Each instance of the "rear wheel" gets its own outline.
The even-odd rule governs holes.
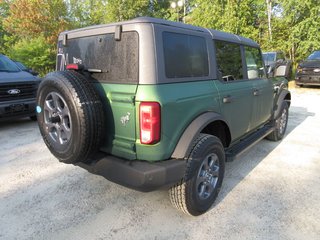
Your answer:
[[[51,152],[55,156],[61,161],[66,163],[87,162],[97,151],[103,140],[104,126],[104,120],[102,104],[95,90],[89,81],[82,75],[73,71],[51,72],[44,78],[39,87],[37,99],[37,115],[39,127],[44,141]]]
[[[225,155],[223,146],[221,142],[217,137],[205,134],[201,134],[195,142],[195,145],[189,156],[185,175],[183,179],[169,190],[170,199],[173,205],[177,208],[188,214],[195,216],[203,214],[211,207],[219,193],[224,175],[225,165]]]

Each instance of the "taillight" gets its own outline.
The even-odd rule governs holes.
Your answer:
[[[67,70],[83,70],[83,65],[79,64],[68,64],[66,67]]]
[[[160,109],[160,104],[156,102],[142,102],[140,105],[140,140],[142,144],[154,144],[160,141],[161,120]]]

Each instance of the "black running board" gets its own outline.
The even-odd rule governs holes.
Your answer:
[[[230,162],[231,161],[235,160],[237,156],[238,156],[245,151],[254,145],[259,141],[264,138],[272,132],[275,130],[274,126],[266,125],[265,126],[254,132],[248,136],[244,139],[227,149],[226,150],[226,161]]]

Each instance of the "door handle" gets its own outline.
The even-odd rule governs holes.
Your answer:
[[[259,96],[260,94],[260,90],[256,89],[253,90],[253,95],[255,96]]]
[[[232,97],[228,95],[228,96],[223,97],[223,103],[230,103],[234,100],[233,99]]]

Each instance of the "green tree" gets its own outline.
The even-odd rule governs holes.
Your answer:
[[[6,53],[6,52],[9,47],[7,44],[9,36],[9,33],[4,29],[3,24],[4,19],[8,16],[9,12],[9,7],[10,1],[2,0],[0,0],[0,53]]]
[[[105,21],[108,22],[115,22],[127,20],[140,16],[144,16],[148,15],[148,13],[150,5],[150,1],[148,0],[124,0],[126,1],[120,0],[108,0],[107,4],[106,5],[106,10]]]
[[[59,32],[66,30],[70,25],[67,15],[67,8],[66,3],[62,0],[12,0],[7,14],[3,20],[3,25],[4,29],[8,34],[3,38],[5,42],[3,46],[7,46],[6,50],[6,54],[12,58],[20,61],[33,68],[41,74],[44,74],[48,71],[53,69],[55,60],[56,44]]]
[[[238,34],[256,39],[258,39],[259,33],[259,12],[257,12],[260,8],[259,1],[249,0],[192,0],[193,8],[189,17],[189,22],[196,25],[206,27]]]
[[[38,37],[30,39],[23,39],[14,44],[8,53],[9,57],[18,61],[20,61],[37,71],[42,76],[48,72],[53,70],[55,65],[55,53],[50,44],[47,43],[44,37],[40,35]]]
[[[68,12],[69,19],[72,24],[72,27],[75,28],[83,27],[92,25],[101,24],[105,22],[106,8],[107,0],[94,0],[96,1],[88,0],[66,0]]]
[[[170,10],[170,1],[164,0],[98,0],[94,1],[90,0],[67,0],[67,6],[69,18],[74,28],[83,27],[92,25],[99,24],[129,20],[136,17],[143,16],[150,16],[154,17],[167,19],[171,17]]]
[[[307,0],[303,1],[287,0],[282,0],[283,16],[284,23],[288,29],[286,37],[287,41],[286,42],[285,47],[290,56],[293,61],[299,61],[304,58],[308,55],[315,50],[320,49],[320,37],[319,33],[320,19],[320,6],[318,0]]]
[[[36,37],[42,34],[45,38],[48,43],[55,43],[57,39],[58,33],[68,28],[70,25],[67,18],[67,8],[66,3],[62,0],[12,0],[14,1],[10,4],[10,8],[8,17],[4,19],[4,27],[6,31],[19,37],[20,38],[25,38]]]

